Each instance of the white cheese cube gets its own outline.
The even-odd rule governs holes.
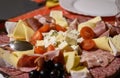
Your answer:
[[[58,46],[58,48],[62,50],[67,52],[68,51],[73,51],[72,47],[65,41],[61,42]]]
[[[89,70],[85,67],[80,66],[75,69],[70,71],[71,75],[72,78],[92,78],[92,77],[89,72]]]
[[[37,40],[36,45],[37,46],[44,46],[44,40]]]

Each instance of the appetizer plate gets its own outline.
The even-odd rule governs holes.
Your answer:
[[[62,7],[67,10],[74,13],[86,15],[93,16],[103,16],[101,17],[115,16],[118,12],[117,7],[115,3],[115,0],[91,0],[93,1],[89,0],[59,0],[59,2],[61,6]]]

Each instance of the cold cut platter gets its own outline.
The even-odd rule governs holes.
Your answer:
[[[10,45],[2,46],[0,48],[0,71],[1,73],[0,78],[54,78],[117,78],[119,73],[120,65],[120,27],[116,24],[111,24],[108,22],[103,21],[101,17],[97,16],[93,18],[91,18],[81,22],[81,19],[77,18],[73,19],[69,19],[63,16],[63,12],[59,10],[53,10],[47,15],[36,15],[30,18],[29,18],[22,20],[22,19],[14,22],[12,21],[6,21],[5,24],[4,23],[7,33],[1,33],[0,38],[0,45],[3,44],[8,44],[12,41],[16,41],[16,44],[22,41],[28,42],[32,44],[33,48],[26,50],[14,50]],[[24,47],[27,48],[27,46]]]

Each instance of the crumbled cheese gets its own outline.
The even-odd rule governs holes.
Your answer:
[[[53,30],[49,31],[51,32],[46,33],[42,33],[44,37],[44,41],[42,42],[44,42],[44,46],[47,47],[51,44],[54,45],[56,45],[57,44],[56,37],[58,35],[57,31]]]
[[[74,29],[75,30],[70,30],[66,31],[66,36],[67,36],[76,40],[78,38],[80,33],[76,30]]]
[[[48,36],[44,38],[44,43],[45,47],[48,47],[50,44],[54,45],[58,44],[56,42],[56,37],[54,36]]]
[[[64,49],[67,45],[68,47],[68,43],[66,41],[62,41],[64,42],[60,42],[62,43],[58,45],[59,50],[60,49]]]
[[[72,45],[71,48],[72,46],[73,50],[77,50],[76,51],[79,49],[79,45]]]
[[[79,38],[78,37],[77,42],[80,43],[84,40],[81,36],[81,38]]]

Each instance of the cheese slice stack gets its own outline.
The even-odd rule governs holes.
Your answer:
[[[120,34],[118,35],[117,35],[112,38],[110,36],[109,41],[110,45],[112,49],[113,55],[115,56],[119,56],[120,54]]]
[[[11,53],[6,51],[7,50],[4,50],[0,48],[0,57],[4,59],[4,61],[5,61],[9,64],[17,68],[17,64],[19,60],[24,54],[29,55],[35,54],[34,53],[34,51],[33,50],[21,51],[16,51]]]
[[[108,41],[109,41],[108,37],[104,36],[105,37],[101,37],[94,39],[92,40],[94,40],[97,47],[97,48],[108,51],[112,51],[112,50],[110,46]]]
[[[63,15],[62,11],[56,10],[54,10],[50,12],[50,17],[54,18],[56,23],[57,24],[63,27],[67,27],[68,25],[67,21],[63,16]]]
[[[72,51],[70,52],[64,52],[64,57],[66,65],[66,69],[69,74],[70,72],[70,70],[78,66],[80,62],[80,56],[78,56],[76,51]]]
[[[29,41],[31,37],[34,33],[34,32],[30,27],[26,25],[26,23],[21,20],[19,20],[13,32],[13,33],[12,37],[17,40],[24,40]]]
[[[78,26],[78,31],[80,31],[83,27],[87,26],[91,28],[94,28],[96,25],[96,23],[102,20],[101,17],[98,16],[94,18],[90,20],[89,20],[86,22],[80,23]]]

